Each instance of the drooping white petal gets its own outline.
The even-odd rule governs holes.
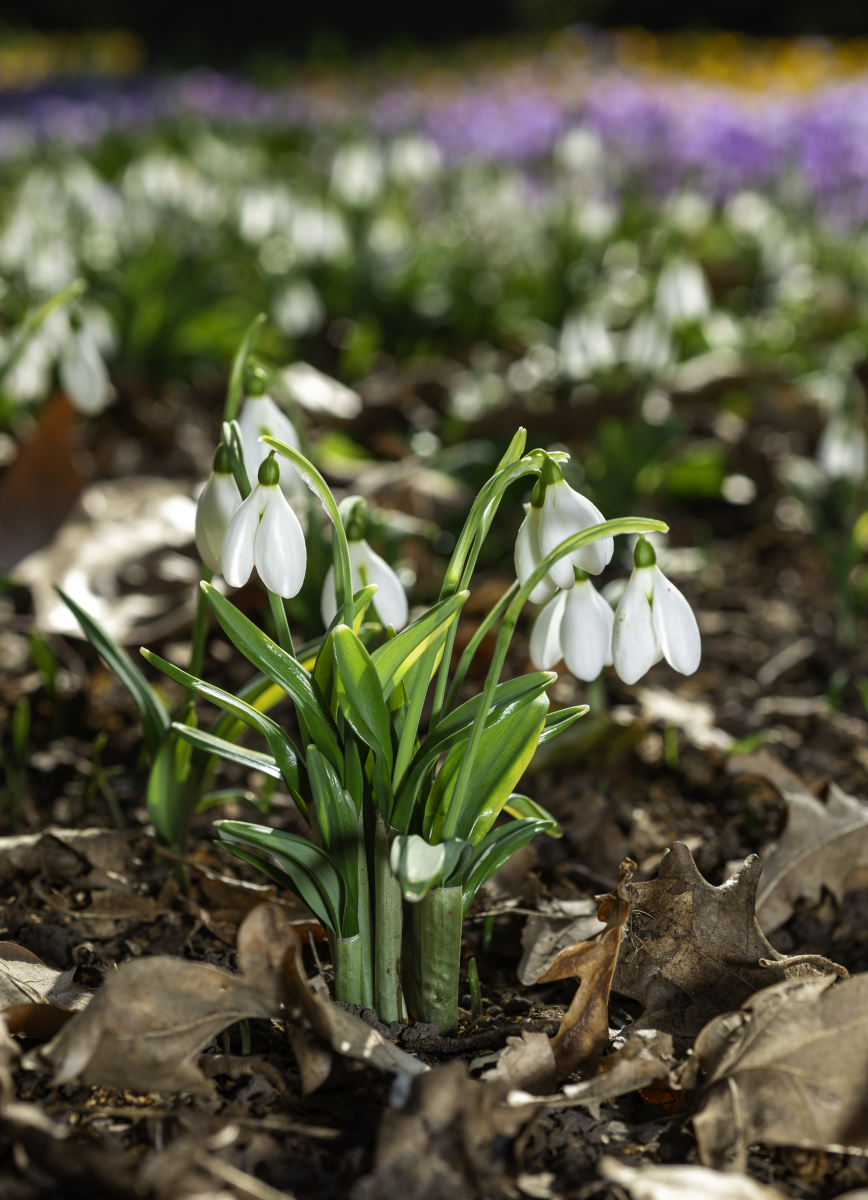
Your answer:
[[[286,599],[295,596],[303,584],[306,568],[306,547],[303,532],[297,518],[279,487],[265,487],[261,489],[266,495],[265,509],[255,535],[254,549],[255,565],[262,581],[269,590]]]
[[[271,450],[259,440],[264,435],[270,435],[286,443],[296,450],[301,450],[298,434],[287,416],[268,395],[245,398],[239,418],[245,465],[251,485],[256,482],[259,467]],[[300,494],[299,477],[294,467],[288,459],[280,458],[280,482],[282,491],[291,499]]]
[[[393,626],[399,632],[407,623],[409,612],[408,600],[404,588],[396,574],[383,558],[374,552],[365,539],[358,543],[349,543],[351,548],[357,544],[362,547],[366,575],[368,584],[376,584],[378,589],[373,601],[376,610],[384,624]],[[354,564],[353,575],[357,569]]]
[[[234,587],[241,587],[247,582],[254,567],[254,540],[259,526],[262,509],[265,499],[262,486],[257,484],[238,508],[230,521],[222,544],[221,557],[222,572],[227,583]]]
[[[111,386],[107,369],[93,336],[86,328],[71,337],[60,358],[60,378],[63,389],[76,409],[87,415],[96,415],[104,409],[111,393]]]
[[[241,501],[233,476],[229,474],[212,472],[198,500],[195,527],[195,541],[201,560],[213,572],[220,573],[223,540],[232,517],[240,505]]]
[[[604,521],[604,515],[587,498],[574,491],[564,480],[547,487],[540,517],[539,542],[541,553],[545,557],[571,535]],[[614,538],[608,537],[594,542],[560,559],[549,571],[552,580],[561,588],[570,589],[574,586],[574,566],[593,574],[600,574],[614,553]]]
[[[520,584],[524,584],[542,560],[539,542],[539,526],[541,509],[530,506],[527,511],[525,519],[517,534],[515,548],[515,571]],[[555,594],[556,586],[547,574],[532,591],[529,598],[533,604],[544,604]]]
[[[614,665],[618,674],[625,683],[633,684],[663,657],[652,619],[652,603],[655,587],[654,568],[635,568],[615,612],[612,646]]]
[[[563,658],[560,638],[561,628],[567,593],[560,591],[542,608],[536,618],[530,637],[530,655],[532,663],[540,670],[548,670]]]
[[[649,569],[655,572],[652,617],[657,638],[667,662],[676,670],[685,675],[693,674],[699,666],[701,655],[701,640],[696,618],[688,602],[679,590],[663,575],[658,566]]]
[[[589,682],[595,680],[600,674],[604,666],[612,664],[612,635],[614,623],[614,614],[609,604],[596,590],[588,579],[575,584],[572,591],[568,593],[560,631],[560,640],[566,665],[576,678]]]

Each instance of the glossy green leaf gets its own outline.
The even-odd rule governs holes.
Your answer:
[[[581,705],[562,709],[547,715],[545,725],[539,739],[541,745],[552,740],[567,729],[576,721],[588,713],[589,705]]]
[[[346,893],[345,904],[342,914],[342,937],[353,937],[358,931],[358,848],[359,832],[357,812],[352,800],[344,790],[332,766],[313,744],[307,747],[307,763],[317,824],[323,844],[332,856],[344,882]]]
[[[412,763],[410,772],[398,795],[393,816],[393,827],[406,831],[420,791],[428,774],[443,753],[465,742],[481,702],[481,696],[476,696],[453,711],[436,727],[435,733],[423,742]],[[555,672],[533,672],[499,684],[495,690],[492,707],[487,724],[491,723],[495,715],[511,705],[530,702],[545,691],[558,678]]]
[[[303,791],[300,756],[288,735],[270,718],[231,694],[207,682],[197,679],[146,649],[142,649],[143,656],[171,678],[222,708],[261,734],[266,740],[284,779],[294,795]]]
[[[214,588],[207,584],[203,584],[211,606],[226,633],[239,650],[266,675],[285,690],[295,703],[306,724],[312,740],[329,758],[338,773],[342,775],[342,756],[337,732],[327,703],[319,687],[301,664],[275,643]]]
[[[155,756],[168,731],[171,721],[170,715],[152,687],[126,651],[115,642],[97,622],[55,584],[55,590],[76,618],[87,638],[112,670],[117,674],[137,705],[142,719],[146,747],[151,757]]]
[[[503,811],[518,819],[531,819],[545,822],[547,827],[543,830],[549,837],[558,838],[563,837],[563,830],[557,821],[545,808],[529,797],[514,792],[508,798],[503,807]]]
[[[317,916],[324,925],[337,936],[342,936],[340,916],[343,905],[343,881],[330,853],[304,838],[265,826],[230,820],[221,820],[214,823],[227,849],[234,848],[250,851],[264,851],[273,858],[291,883],[285,883]],[[274,874],[267,869],[269,865],[254,854],[247,853],[238,855],[274,878]]]
[[[190,747],[175,734],[170,732],[161,745],[149,772],[146,788],[146,809],[149,819],[162,843],[168,846],[177,846],[182,821],[189,761]],[[186,753],[179,753],[182,747]]]
[[[327,700],[331,698],[334,674],[334,659],[331,635],[334,629],[341,623],[342,612],[340,609],[326,631],[317,654],[312,675]],[[377,589],[375,585],[369,585],[354,593],[354,632],[358,635],[366,612]],[[333,717],[335,711],[333,705],[331,710]]]
[[[439,602],[394,638],[375,650],[371,657],[375,666],[380,681],[382,694],[387,699],[396,685],[403,679],[428,647],[440,634],[444,633],[455,619],[469,595],[466,590]]]
[[[264,714],[287,697],[285,691],[265,676],[258,673],[237,692],[237,697]],[[219,715],[210,727],[209,732],[228,741],[235,741],[247,726],[245,722],[238,720],[230,713],[223,712]]]
[[[474,844],[478,843],[493,823],[536,750],[548,707],[548,698],[543,694],[528,702],[518,702],[489,717],[483,732],[470,781],[455,826],[455,835]],[[451,750],[433,785],[426,807],[422,833],[433,840],[439,837],[450,802],[465,748],[462,744]]]
[[[193,746],[209,754],[263,773],[277,779],[282,779],[281,772],[276,760],[272,755],[238,746],[207,731],[185,726],[175,722],[172,726],[173,731]]]
[[[519,850],[538,834],[547,832],[546,826],[549,822],[526,819],[511,822],[489,832],[478,844],[464,871],[463,910],[466,915],[480,887]]]

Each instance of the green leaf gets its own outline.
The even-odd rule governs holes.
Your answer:
[[[393,820],[394,828],[406,831],[420,791],[428,774],[442,754],[466,741],[483,697],[476,696],[451,712],[436,728],[434,733],[422,744],[411,764],[411,770],[397,797]],[[558,678],[555,672],[532,672],[497,685],[486,725],[491,723],[495,715],[511,705],[530,702],[545,691]]]
[[[588,713],[589,705],[581,705],[559,710],[547,715],[544,728],[540,735],[539,744],[541,745],[552,740],[567,729],[576,721]]]
[[[396,836],[393,841],[390,858],[390,866],[401,887],[403,898],[412,903],[420,902],[433,886],[444,886],[444,881],[457,874],[472,855],[472,847],[466,842],[456,838],[433,846],[416,834]]]
[[[531,819],[545,822],[547,826],[543,831],[550,837],[559,838],[563,836],[563,830],[559,824],[544,807],[529,797],[516,793],[509,796],[502,810],[519,819]]]
[[[437,603],[416,621],[375,651],[371,657],[379,678],[383,695],[386,700],[396,685],[403,679],[420,658],[429,645],[445,632],[455,619],[470,594],[464,590]]]
[[[528,702],[518,702],[489,717],[482,735],[473,770],[455,826],[455,835],[477,845],[493,823],[536,750],[548,707],[548,698],[543,694]],[[423,833],[433,839],[439,837],[451,801],[454,787],[466,747],[462,745],[451,750],[433,786],[426,805]]]
[[[249,660],[290,695],[306,724],[312,740],[327,755],[341,777],[343,769],[339,738],[326,701],[319,687],[301,664],[275,643],[214,588],[207,584],[202,584],[214,612],[230,639]]]
[[[175,722],[172,726],[173,731],[193,746],[209,754],[263,773],[277,779],[283,778],[276,760],[272,755],[238,746],[206,731],[185,726]]]
[[[160,747],[149,772],[146,790],[146,809],[148,818],[155,829],[160,840],[167,846],[176,846],[179,841],[179,834],[182,827],[187,775],[189,768],[190,746],[174,733],[169,733]]]
[[[230,801],[237,801],[247,803],[258,809],[262,814],[266,816],[265,805],[254,793],[244,788],[228,788],[210,792],[202,796],[196,806],[196,813],[202,813]]]
[[[266,740],[284,779],[294,796],[302,791],[307,779],[302,777],[302,760],[288,735],[270,718],[231,694],[213,685],[198,679],[144,648],[140,651],[145,658],[171,678],[222,708],[261,734]]]
[[[356,809],[352,799],[344,790],[332,766],[313,744],[307,747],[307,762],[317,823],[324,846],[331,854],[343,879],[346,893],[342,919],[342,937],[351,937],[358,933],[358,898],[359,894],[358,863],[359,824]]]
[[[76,618],[87,638],[113,671],[117,674],[135,701],[142,718],[146,748],[151,757],[155,756],[168,731],[171,720],[170,715],[147,680],[128,654],[103,630],[101,626],[55,584],[55,590]]]
[[[479,843],[465,868],[465,880],[463,892],[463,910],[465,917],[478,890],[514,854],[538,834],[547,832],[547,821],[537,821],[532,818],[514,821],[489,832]]]
[[[331,856],[327,851],[304,838],[265,826],[230,820],[221,820],[214,823],[225,846],[275,879],[274,871],[269,871],[270,864],[253,854],[238,852],[238,848],[263,851],[273,857],[290,883],[277,879],[282,885],[290,888],[315,914],[325,927],[337,936],[342,936],[340,918],[343,901],[343,883],[339,872]]]
[[[264,714],[287,697],[285,691],[262,674],[257,674],[237,692],[237,697]],[[247,726],[245,722],[237,720],[229,713],[222,713],[211,726],[210,732],[229,741],[235,741]]]
[[[338,625],[331,635],[335,660],[335,677],[339,703],[348,723],[357,737],[374,752],[374,765],[372,782],[380,813],[388,820],[393,804],[391,777],[393,765],[393,750],[391,738],[391,724],[378,676],[371,659],[358,637],[346,626]]]

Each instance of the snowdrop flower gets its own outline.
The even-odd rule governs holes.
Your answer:
[[[818,442],[816,455],[818,463],[824,474],[831,480],[840,479],[858,483],[866,476],[866,436],[862,425],[846,415],[838,414],[830,418]]]
[[[548,670],[563,658],[574,677],[587,682],[595,680],[606,665],[612,665],[612,638],[614,614],[610,606],[593,586],[586,572],[575,569],[575,587],[570,591],[560,591],[538,614],[530,638],[530,658],[539,670]]]
[[[260,466],[269,454],[269,449],[259,439],[266,434],[285,442],[296,450],[301,450],[299,437],[291,421],[268,394],[264,392],[262,382],[255,375],[248,386],[248,393],[240,412],[239,419],[245,466],[250,480],[256,476]],[[295,501],[306,494],[296,471],[289,462],[285,462],[281,476],[281,488],[289,501]]]
[[[524,583],[538,564],[567,538],[580,531],[605,521],[603,514],[587,499],[572,489],[565,481],[560,466],[550,458],[544,463],[539,484],[534,490],[530,509],[516,541],[516,570],[520,582]],[[574,567],[595,575],[602,571],[613,555],[614,543],[610,536],[584,546],[559,560],[548,572],[549,589],[535,588],[534,595],[545,599],[552,594],[553,585],[569,591],[575,584]],[[536,505],[539,515],[533,514]]]
[[[407,597],[399,578],[382,557],[375,553],[364,538],[352,539],[351,534],[358,531],[351,528],[347,530],[353,593],[368,585],[375,584],[377,588],[373,603],[382,622],[400,631],[407,623],[409,613]],[[324,624],[327,629],[336,615],[337,607],[334,574],[334,568],[330,567],[325,578],[321,600],[321,613]]]
[[[111,395],[111,386],[107,369],[92,332],[86,326],[70,336],[60,356],[60,380],[64,391],[76,409],[88,416],[96,415],[105,408]]]
[[[664,320],[673,325],[700,319],[708,314],[711,308],[708,286],[701,267],[690,259],[680,258],[669,261],[663,268],[659,276],[655,300],[657,311]]]
[[[229,459],[225,444],[221,442],[215,455],[212,472],[198,500],[195,525],[195,543],[202,561],[212,572],[221,573],[221,556],[224,537],[232,517],[241,504],[241,498],[229,465]]]
[[[640,535],[634,550],[634,569],[615,614],[612,648],[615,669],[625,683],[633,684],[663,657],[676,670],[685,675],[694,674],[700,662],[701,648],[699,629],[694,615],[686,599],[663,574],[656,564],[656,554],[650,542]]]
[[[302,585],[306,568],[306,547],[303,532],[296,516],[279,487],[280,468],[272,451],[259,468],[257,485],[240,505],[230,521],[222,545],[221,561],[224,578],[232,587],[241,587],[246,583],[255,565],[263,583],[269,591],[285,598],[295,597]]]

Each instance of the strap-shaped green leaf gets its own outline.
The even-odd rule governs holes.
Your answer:
[[[469,595],[469,591],[463,591],[439,602],[394,638],[375,650],[371,657],[379,678],[383,695],[386,700],[396,685],[401,682],[430,644],[454,622]]]
[[[413,761],[411,770],[397,797],[393,818],[393,827],[406,832],[418,796],[427,775],[442,754],[466,740],[482,699],[478,695],[452,711],[436,728],[435,733],[425,740]],[[495,714],[516,703],[527,703],[543,693],[558,677],[555,672],[533,672],[499,684],[495,690],[489,723]]]
[[[345,884],[345,905],[342,914],[343,937],[351,937],[358,933],[358,902],[359,896],[358,863],[359,824],[355,805],[342,787],[335,771],[327,759],[313,744],[307,747],[307,761],[315,814],[323,843],[333,858]]]
[[[155,757],[149,773],[146,788],[146,812],[162,843],[168,846],[178,846],[180,830],[186,816],[183,812],[191,749],[189,744],[181,741],[177,735],[170,732],[164,739]],[[178,726],[181,730],[187,727]]]
[[[172,729],[182,738],[195,747],[213,755],[263,773],[277,779],[282,778],[280,769],[275,758],[271,755],[239,746],[207,731],[189,727],[173,722]]]
[[[289,881],[275,880],[290,888],[312,910],[325,927],[338,937],[342,936],[340,916],[343,905],[343,881],[330,853],[304,838],[268,827],[239,821],[219,820],[214,823],[227,848],[273,878],[269,863],[251,853],[239,853],[239,849],[264,851],[274,858]]]
[[[257,627],[211,585],[203,584],[211,606],[226,633],[239,650],[256,666],[290,695],[304,720],[312,739],[329,758],[338,773],[342,775],[342,758],[339,738],[326,701],[319,687],[305,668]]]
[[[493,823],[536,750],[548,707],[548,698],[542,694],[528,702],[518,702],[489,717],[484,728],[469,784],[460,811],[455,819],[455,835],[476,845]],[[433,786],[426,805],[423,832],[432,841],[439,837],[452,799],[454,786],[466,747],[462,745],[451,750]]]
[[[263,674],[257,674],[237,692],[238,698],[264,714],[287,697],[284,689],[275,684]],[[211,733],[228,741],[235,741],[247,726],[245,722],[237,720],[232,714],[225,712],[218,716],[210,728]]]
[[[488,833],[476,847],[473,855],[464,868],[463,910],[465,917],[478,890],[514,854],[538,834],[547,832],[545,827],[548,822],[529,819],[511,822]]]
[[[359,638],[346,626],[338,625],[331,635],[335,664],[335,680],[339,704],[348,724],[359,739],[371,748],[374,754],[372,782],[379,810],[388,821],[394,803],[391,782],[393,755],[391,723],[379,679],[370,656]]]
[[[300,771],[300,757],[296,748],[286,733],[270,718],[231,694],[213,685],[198,679],[144,648],[140,651],[146,659],[177,682],[216,704],[261,734],[265,738],[285,780],[294,794],[302,791],[302,779]]]
[[[562,709],[547,715],[544,727],[539,740],[540,745],[552,740],[567,729],[577,720],[584,716],[589,710],[588,704]]]
[[[55,590],[76,618],[87,638],[113,671],[117,674],[133,698],[141,714],[146,747],[150,755],[154,757],[167,733],[171,722],[170,715],[150,684],[125,650],[117,644],[101,626],[55,584]]]
[[[519,819],[531,819],[545,822],[547,826],[543,831],[550,837],[559,838],[563,836],[563,830],[557,821],[545,808],[529,797],[514,792],[508,798],[502,810]]]

